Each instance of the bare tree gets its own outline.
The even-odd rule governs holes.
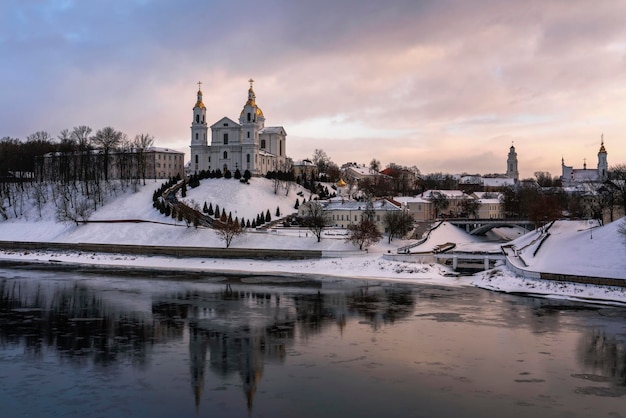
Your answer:
[[[413,225],[413,219],[410,214],[402,210],[398,211],[388,211],[383,218],[383,222],[388,233],[388,244],[392,241],[393,237],[401,237],[405,235],[412,229]]]
[[[303,220],[302,224],[310,230],[314,234],[318,243],[321,239],[322,232],[330,223],[328,216],[325,212],[323,207],[318,201],[310,201],[303,205],[305,205]]]
[[[109,172],[109,158],[110,154],[121,142],[123,138],[123,133],[109,126],[97,131],[93,139],[93,143],[99,147],[104,152],[104,159],[103,163],[104,167],[104,176],[105,182],[108,182]]]
[[[435,210],[435,218],[438,218],[441,212],[449,207],[450,203],[446,195],[440,192],[432,191],[430,200]]]
[[[227,248],[229,248],[234,238],[243,234],[244,234],[244,230],[238,222],[234,222],[229,222],[224,223],[220,222],[214,222],[214,228],[218,236],[221,240],[225,242]]]
[[[358,246],[360,250],[373,244],[379,242],[382,236],[375,223],[371,220],[365,218],[356,224],[352,224],[348,226],[349,236],[346,240]]]
[[[143,179],[143,183],[145,186],[146,174],[146,151],[153,146],[154,142],[154,137],[147,133],[136,134],[134,141],[134,146],[136,147],[139,158],[139,168],[140,174]]]

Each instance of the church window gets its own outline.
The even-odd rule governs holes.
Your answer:
[[[249,163],[250,163],[250,154],[247,154],[246,157],[246,162]]]
[[[197,155],[195,155],[195,164],[199,164],[198,163],[199,156]]]
[[[250,138],[250,133],[248,130],[247,134],[247,138]]]
[[[199,115],[196,115],[196,123],[199,123]]]
[[[198,140],[198,133],[195,134],[195,139]]]
[[[224,145],[227,145],[228,143],[228,133],[224,133],[223,140]]]
[[[261,148],[263,148],[263,150],[266,146],[266,140],[261,140]]]
[[[208,157],[208,161],[210,164],[211,160],[211,158],[209,155]]]
[[[228,154],[227,151],[224,151],[223,154],[223,158],[226,159],[228,158]]]
[[[251,114],[249,113],[247,113],[247,121],[250,122],[251,120]]]
[[[202,123],[205,123],[205,117],[203,114],[202,119]]]
[[[282,156],[282,141],[279,141],[279,156]]]

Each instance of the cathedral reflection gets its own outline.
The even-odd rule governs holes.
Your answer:
[[[17,280],[0,281],[0,346],[24,346],[28,356],[40,357],[51,348],[58,357],[79,366],[97,365],[111,367],[127,363],[139,368],[147,366],[153,345],[188,339],[191,388],[199,411],[207,372],[223,379],[239,375],[247,407],[252,410],[254,397],[267,364],[283,364],[296,339],[305,341],[318,335],[328,328],[337,327],[341,333],[352,317],[361,322],[363,318],[374,329],[412,314],[415,304],[412,288],[378,286],[343,289],[320,289],[319,285],[294,288],[232,284],[206,286],[206,290],[167,292],[151,296],[150,310],[134,309],[133,303],[124,304],[116,294],[112,296],[76,282],[54,286],[26,285]]]

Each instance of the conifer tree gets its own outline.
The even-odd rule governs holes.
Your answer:
[[[215,217],[219,217],[220,215],[220,209],[218,204],[216,204],[215,209],[215,214],[214,212]]]
[[[255,220],[253,220],[251,226],[252,228],[256,228],[256,224]]]
[[[181,190],[181,195],[184,199],[187,195],[187,191],[186,182],[183,182]]]
[[[233,220],[231,212],[230,211],[227,218],[227,222],[230,224],[233,223]]]
[[[210,216],[213,216],[214,214],[212,203],[210,203],[209,206],[207,214]]]
[[[243,217],[242,218],[240,224],[241,224],[241,228],[245,228],[246,226],[246,224]]]
[[[226,213],[224,208],[222,208],[221,217],[226,217]]]
[[[294,207],[294,209],[298,209],[300,205],[299,199],[297,197]]]
[[[271,221],[271,217],[269,209],[268,209],[265,216],[265,222],[269,222]]]
[[[206,201],[204,203],[203,209],[203,213],[208,214],[208,207]]]
[[[278,217],[280,216],[280,209],[278,206],[276,210],[275,216]]]
[[[251,226],[251,224],[249,218],[246,222],[246,228],[250,228]]]

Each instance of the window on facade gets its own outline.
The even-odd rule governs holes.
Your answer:
[[[246,162],[249,163],[250,163],[250,154],[247,154],[246,157]]]
[[[223,126],[228,127],[228,123],[224,123]]]
[[[197,155],[195,155],[195,164],[198,164],[199,160],[199,156]]]
[[[210,155],[209,157],[208,155],[208,161],[210,164],[211,159]]]
[[[199,123],[199,115],[196,115],[196,123]]]
[[[250,122],[251,120],[251,114],[249,113],[247,113],[247,121]]]
[[[223,140],[224,145],[227,145],[228,143],[228,133],[224,133]]]
[[[262,149],[266,148],[266,140],[261,140],[261,148],[264,148]]]
[[[223,158],[226,159],[228,158],[228,154],[227,151],[224,151],[223,154]]]
[[[250,138],[250,133],[248,130],[247,134],[247,138]]]
[[[202,119],[202,123],[205,123],[205,117],[203,114]]]
[[[279,141],[279,156],[282,156],[282,141]]]
[[[198,137],[198,133],[195,134],[195,138],[197,141]]]

